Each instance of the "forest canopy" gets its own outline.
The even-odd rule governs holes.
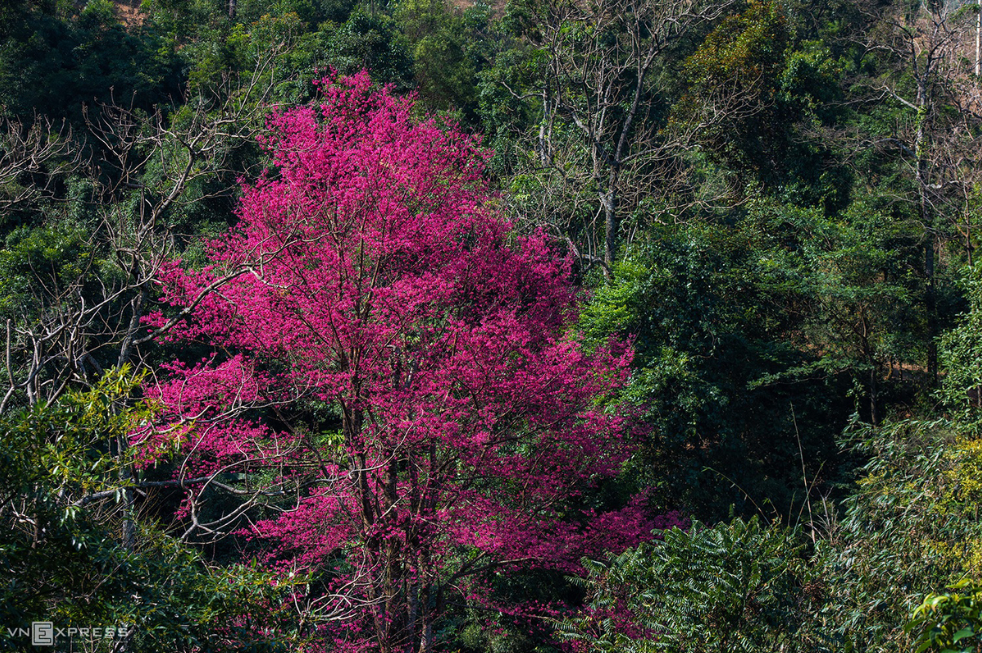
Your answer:
[[[109,1],[11,0],[0,5],[0,457],[0,649],[143,651],[962,651],[982,651],[982,398],[982,285],[977,261],[982,123],[982,16],[977,3],[870,0],[511,0],[490,4],[436,0],[183,0]]]

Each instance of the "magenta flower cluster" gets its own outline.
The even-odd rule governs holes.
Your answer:
[[[317,572],[331,579],[321,597],[306,597],[310,621],[326,631],[326,643],[386,651],[427,640],[452,597],[480,574],[535,567],[578,573],[581,557],[615,553],[651,537],[652,528],[683,523],[677,515],[651,522],[642,498],[615,512],[595,513],[574,508],[584,492],[618,473],[631,451],[629,424],[612,399],[627,379],[633,350],[621,341],[586,350],[571,327],[578,313],[569,260],[557,255],[543,235],[515,236],[484,182],[485,154],[472,136],[413,118],[411,103],[372,87],[366,74],[322,81],[323,104],[275,113],[268,123],[272,170],[254,185],[244,187],[237,229],[208,246],[209,267],[193,271],[176,264],[166,270],[162,299],[176,307],[194,306],[187,319],[170,332],[175,341],[205,343],[218,353],[194,364],[171,364],[166,379],[146,391],[162,407],[158,427],[135,438],[146,465],[170,455],[184,478],[231,472],[295,493],[294,504],[247,527],[249,534],[275,545],[267,563],[287,571]],[[319,422],[309,416],[318,405],[334,412]],[[198,509],[192,487],[185,516]],[[157,314],[148,321],[161,326],[167,318]]]

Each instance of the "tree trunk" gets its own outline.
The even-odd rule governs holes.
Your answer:
[[[935,280],[935,236],[928,193],[928,162],[925,157],[926,144],[925,124],[930,114],[930,101],[927,80],[923,77],[918,81],[917,96],[917,126],[915,139],[916,179],[919,197],[919,217],[925,232],[924,256],[925,292],[925,308],[927,315],[927,364],[928,382],[935,386],[937,382],[937,326]]]
[[[977,77],[982,75],[982,0],[977,0],[976,40],[975,63],[975,74]]]
[[[608,277],[618,254],[620,233],[620,218],[618,214],[618,208],[617,186],[619,182],[620,162],[616,159],[609,163],[610,169],[607,175],[606,189],[601,198],[604,211],[605,223],[605,260],[606,268],[605,273]]]
[[[930,384],[936,385],[938,381],[937,338],[937,319],[935,277],[935,246],[933,234],[925,241],[925,273],[927,280],[927,285],[925,295],[925,306],[927,314],[928,340],[927,369]]]
[[[870,417],[871,423],[875,426],[879,424],[878,397],[878,372],[877,367],[873,365],[870,371],[869,381],[870,385],[870,395],[869,399],[870,407]]]
[[[617,255],[617,242],[619,227],[616,211],[616,196],[613,189],[608,189],[601,197],[601,202],[603,209],[605,221],[605,251],[604,260],[609,271]]]

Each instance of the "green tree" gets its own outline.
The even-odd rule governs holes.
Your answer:
[[[980,361],[982,357],[982,274],[977,266],[967,270],[966,279],[969,308],[961,317],[956,327],[946,333],[942,340],[942,361],[945,374],[942,386],[942,397],[954,417],[978,433],[982,422],[982,368]]]
[[[166,481],[137,483],[129,474],[132,465],[123,443],[149,420],[154,407],[128,399],[136,384],[128,368],[108,372],[87,391],[69,391],[56,402],[5,413],[0,419],[0,567],[0,618],[9,628],[28,627],[32,621],[52,621],[59,627],[127,627],[127,636],[94,642],[98,650],[119,650],[121,639],[133,651],[171,650],[175,651],[220,650],[288,650],[287,641],[295,641],[299,630],[277,609],[289,587],[271,585],[271,576],[246,566],[216,566],[163,531],[126,500],[127,489],[139,485],[144,493],[172,484]],[[0,643],[0,650],[23,650],[27,643],[7,636]],[[136,546],[126,545],[127,523],[137,523]]]
[[[486,6],[478,5],[462,11],[450,5],[444,0],[403,0],[396,7],[394,17],[413,57],[413,65],[417,92],[426,107],[432,111],[459,110],[471,121],[475,120],[477,97],[477,73],[487,61],[482,50],[488,48],[490,11]]]
[[[870,185],[889,186],[891,195],[905,203],[908,216],[919,223],[922,236],[922,259],[919,268],[923,281],[920,298],[926,315],[922,361],[932,386],[938,382],[937,341],[951,315],[950,280],[961,256],[971,257],[971,217],[967,209],[978,185],[978,167],[972,162],[982,128],[982,116],[976,107],[980,91],[973,64],[964,54],[975,46],[976,22],[971,10],[964,10],[959,3],[930,2],[859,4],[869,25],[861,58],[855,63],[854,96],[863,109],[854,122],[861,139],[851,146],[867,151],[859,162]],[[946,252],[957,238],[965,248],[960,253]],[[956,228],[964,230],[961,239],[956,234]]]
[[[820,358],[792,336],[802,324],[788,309],[797,297],[786,287],[780,271],[771,266],[761,235],[749,220],[740,227],[702,224],[664,226],[649,233],[650,242],[616,265],[610,283],[597,290],[580,321],[588,336],[602,342],[611,332],[634,338],[637,353],[629,397],[642,408],[652,429],[644,455],[637,459],[636,472],[660,491],[667,506],[683,506],[701,519],[723,519],[733,503],[749,513],[769,501],[785,516],[803,507],[805,487],[819,477],[828,482],[835,473],[836,448],[833,437],[850,410],[837,372],[815,364]],[[806,484],[801,481],[802,458],[809,469]]]
[[[695,138],[711,165],[722,167],[722,172],[734,175],[729,182],[735,195],[745,192],[748,184],[758,183],[764,192],[795,203],[823,206],[828,212],[842,208],[847,200],[850,177],[841,163],[835,161],[832,153],[816,136],[814,127],[831,124],[843,113],[833,108],[840,102],[839,71],[822,41],[801,42],[780,3],[752,0],[744,11],[723,20],[682,64],[682,96],[672,108],[672,122],[698,131]]]
[[[679,55],[673,50],[729,9],[731,2],[713,3],[698,1],[605,0],[591,5],[559,0],[543,2],[514,1],[508,8],[510,28],[524,40],[529,50],[523,64],[534,68],[531,75],[521,77],[529,86],[508,89],[514,96],[534,103],[536,121],[526,138],[525,175],[531,202],[515,203],[529,223],[548,226],[566,239],[582,263],[603,265],[607,274],[633,231],[629,218],[648,214],[635,213],[644,200],[654,197],[664,198],[687,186],[680,155],[692,144],[696,130],[664,130],[668,107],[658,78]],[[508,83],[507,75],[497,75],[498,83]]]
[[[393,84],[398,91],[405,91],[413,87],[413,62],[411,54],[398,37],[395,21],[389,16],[359,7],[352,12],[349,18],[332,33],[328,42],[328,51],[331,64],[342,74],[354,74],[363,69],[369,70],[374,81],[383,84]]]
[[[15,5],[0,50],[0,103],[10,115],[30,120],[37,113],[53,118],[70,118],[77,126],[83,122],[82,105],[115,99],[129,106],[147,108],[177,94],[180,84],[178,60],[170,43],[152,31],[129,31],[116,19],[113,6],[108,0],[92,0],[75,15],[61,12],[58,5],[48,3]]]
[[[800,349],[818,353],[811,366],[848,373],[866,396],[864,413],[872,423],[878,423],[885,413],[884,401],[902,380],[903,369],[917,362],[927,319],[917,298],[923,283],[915,271],[921,245],[916,231],[874,202],[856,202],[830,218],[823,211],[764,202],[753,205],[746,226],[756,240],[757,264],[766,275],[769,291],[783,296],[783,310],[798,317],[797,323],[789,337]]]

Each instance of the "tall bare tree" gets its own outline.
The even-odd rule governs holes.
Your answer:
[[[568,240],[583,260],[609,267],[616,257],[623,238],[623,220],[643,198],[664,193],[680,176],[679,157],[701,125],[689,125],[685,134],[669,133],[655,116],[658,97],[653,81],[659,64],[670,47],[700,25],[721,16],[732,3],[697,0],[599,0],[593,3],[580,0],[548,0],[531,5],[523,32],[540,64],[536,88],[528,92],[510,88],[517,97],[537,100],[542,114],[535,138],[535,168],[554,177],[550,182],[578,200],[561,215],[552,216],[551,223],[565,234],[576,233]]]
[[[3,376],[6,386],[0,395],[0,414],[16,405],[32,405],[54,401],[72,384],[88,385],[106,367],[135,362],[141,346],[160,333],[140,334],[141,324],[162,265],[175,256],[175,234],[169,218],[176,212],[211,195],[233,193],[239,175],[248,175],[236,153],[236,143],[253,142],[263,123],[272,86],[269,70],[274,60],[270,55],[245,79],[229,79],[211,100],[201,99],[175,118],[161,110],[148,115],[113,102],[88,109],[85,139],[66,133],[48,135],[51,126],[39,120],[30,130],[14,120],[0,123],[0,137],[7,146],[0,149],[0,182],[7,193],[0,196],[0,209],[8,211],[47,199],[50,213],[58,214],[60,201],[53,188],[70,173],[82,177],[87,193],[83,201],[92,216],[81,234],[78,225],[64,228],[52,217],[49,236],[72,249],[71,265],[24,261],[26,278],[17,302],[8,302],[5,310]]]
[[[193,304],[151,332],[143,324],[163,267],[177,255],[178,243],[172,221],[175,214],[211,195],[231,195],[238,186],[237,178],[259,172],[242,166],[251,159],[239,156],[237,144],[254,141],[264,125],[275,77],[271,73],[278,52],[266,52],[249,75],[226,78],[209,97],[201,97],[179,111],[144,113],[114,102],[88,108],[84,134],[54,133],[42,119],[29,129],[14,121],[0,122],[0,182],[7,195],[0,195],[0,209],[35,212],[34,228],[23,229],[0,254],[8,278],[0,279],[0,309],[4,318],[0,417],[21,409],[53,405],[70,388],[93,388],[110,370],[136,370],[142,360],[143,347],[182,320],[206,294],[249,269],[231,269],[202,292]],[[136,546],[135,494],[159,485],[208,484],[209,479],[148,482],[139,480],[128,460],[129,434],[123,433],[107,445],[117,470],[100,481],[107,490],[60,497],[65,504],[96,512],[123,492],[122,545],[128,549]],[[72,217],[63,187],[67,182],[86,189],[80,201],[85,218]],[[260,496],[247,492],[238,516]]]
[[[904,117],[894,125],[894,132],[874,138],[874,144],[897,155],[912,180],[913,195],[907,198],[914,206],[924,234],[922,274],[925,280],[924,302],[927,316],[927,370],[930,378],[936,379],[938,372],[936,340],[939,334],[937,299],[937,260],[939,248],[953,227],[963,232],[967,253],[971,256],[971,219],[967,213],[979,180],[977,154],[982,125],[978,76],[974,74],[974,53],[978,19],[967,7],[935,0],[912,4],[900,3],[887,7],[862,6],[874,27],[865,43],[870,55],[879,57],[889,64],[885,75],[869,84],[882,101],[896,103]]]

